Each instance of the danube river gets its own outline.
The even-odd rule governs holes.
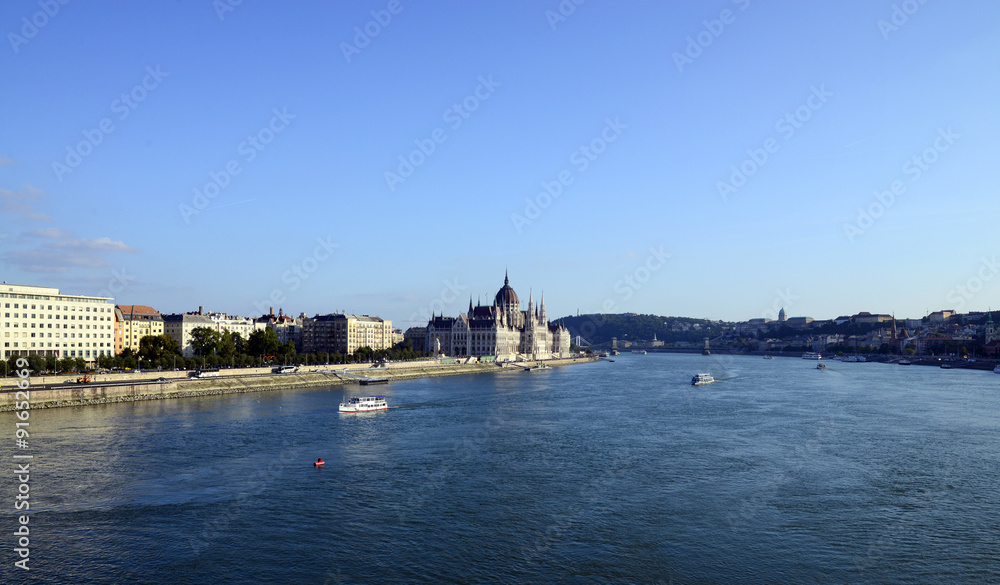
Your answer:
[[[616,360],[538,371],[415,380],[384,386],[391,410],[363,415],[338,415],[337,404],[360,387],[337,387],[31,411],[31,572],[13,568],[15,484],[8,472],[4,479],[4,583],[483,583],[983,583],[1000,581],[1000,376],[987,372],[832,361],[824,372],[802,359],[625,353]],[[696,388],[689,384],[696,372],[712,372],[719,382]],[[0,422],[13,434],[14,414],[1,413]],[[327,461],[325,468],[312,467],[318,456]],[[11,461],[13,439],[3,449]]]

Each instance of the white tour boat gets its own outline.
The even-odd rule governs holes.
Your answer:
[[[388,408],[386,399],[384,395],[377,396],[357,397],[351,398],[348,402],[339,404],[339,412],[344,413],[355,413],[385,410]]]
[[[713,376],[708,373],[697,373],[692,379],[692,385],[704,385],[712,383],[715,381]]]
[[[801,359],[820,360],[821,358],[821,354],[816,352],[805,352],[801,357],[803,358]]]

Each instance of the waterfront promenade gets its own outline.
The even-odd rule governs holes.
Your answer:
[[[468,374],[507,372],[523,372],[523,366],[542,362],[512,362],[508,364],[478,363],[471,359],[452,359],[432,359],[390,363],[377,368],[363,364],[313,365],[300,367],[297,372],[289,374],[274,374],[271,367],[221,369],[218,376],[203,378],[191,378],[188,371],[142,372],[92,375],[90,384],[76,383],[77,374],[31,377],[31,408],[45,408],[146,400],[155,400],[221,394],[265,391],[299,387],[358,384],[365,378],[395,380]],[[8,378],[0,386],[0,411],[14,410],[17,378]],[[548,366],[561,366],[595,361],[599,358],[580,357],[544,360]]]

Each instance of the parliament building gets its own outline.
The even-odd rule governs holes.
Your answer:
[[[532,360],[570,357],[570,334],[564,326],[548,323],[543,295],[537,308],[530,293],[527,310],[522,310],[519,299],[505,274],[504,286],[497,292],[493,304],[489,306],[473,306],[470,298],[468,313],[456,317],[435,316],[428,322],[426,334],[426,349],[434,355],[454,357],[476,357],[503,361]]]

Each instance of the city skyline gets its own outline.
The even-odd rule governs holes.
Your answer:
[[[224,307],[207,307],[203,305],[174,311],[161,310],[145,304],[128,304],[114,296],[88,295],[51,286],[60,296],[79,297],[91,299],[107,298],[117,308],[138,307],[151,310],[159,315],[219,315],[253,320],[270,315],[294,318],[301,316],[310,317],[336,315],[378,317],[394,323],[398,322],[403,324],[395,329],[420,326],[437,317],[450,317],[466,314],[467,310],[462,309],[453,314],[446,312],[445,307],[460,304],[457,299],[456,286],[448,286],[437,302],[433,302],[417,314],[410,314],[411,319],[394,320],[379,314],[343,309],[328,309],[310,313],[289,308],[281,304],[264,307],[258,312],[240,313],[228,310]],[[636,315],[643,314],[726,323],[783,322],[787,320],[812,319],[818,322],[835,320],[844,317],[850,318],[862,316],[882,316],[900,320],[917,320],[935,315],[990,315],[995,312],[992,307],[982,310],[957,311],[952,309],[929,310],[920,315],[898,315],[892,311],[888,313],[864,310],[839,312],[836,316],[826,315],[821,316],[788,314],[783,306],[776,302],[773,309],[766,310],[761,317],[748,317],[732,320],[701,316],[661,313],[640,313],[632,311],[606,312],[582,312],[553,316],[554,321],[573,316],[624,314]],[[468,306],[476,308],[494,306],[489,300],[490,294],[482,294],[468,299]],[[4,285],[45,289],[43,285],[3,282]],[[793,305],[795,298],[787,296],[787,292],[776,291],[778,300],[789,300]],[[529,290],[528,300],[522,299],[519,304],[524,308],[528,307],[534,291]],[[537,307],[544,303],[544,291],[533,304]],[[505,277],[504,288],[508,284]]]
[[[0,198],[3,281],[151,306],[164,314],[204,309],[256,317],[270,307],[293,315],[339,312],[379,315],[404,330],[434,311],[454,316],[496,292],[506,268],[518,293],[544,293],[551,318],[584,313],[641,313],[739,321],[786,313],[824,319],[866,311],[915,318],[938,310],[985,311],[998,306],[994,174],[1000,113],[992,102],[1000,81],[992,56],[1000,51],[1000,6],[990,3],[861,2],[785,7],[742,0],[665,7],[553,2],[530,7],[491,3],[454,9],[395,0],[344,6],[229,3],[155,5],[12,2],[0,7],[5,43],[0,53],[12,90],[0,119]]]

